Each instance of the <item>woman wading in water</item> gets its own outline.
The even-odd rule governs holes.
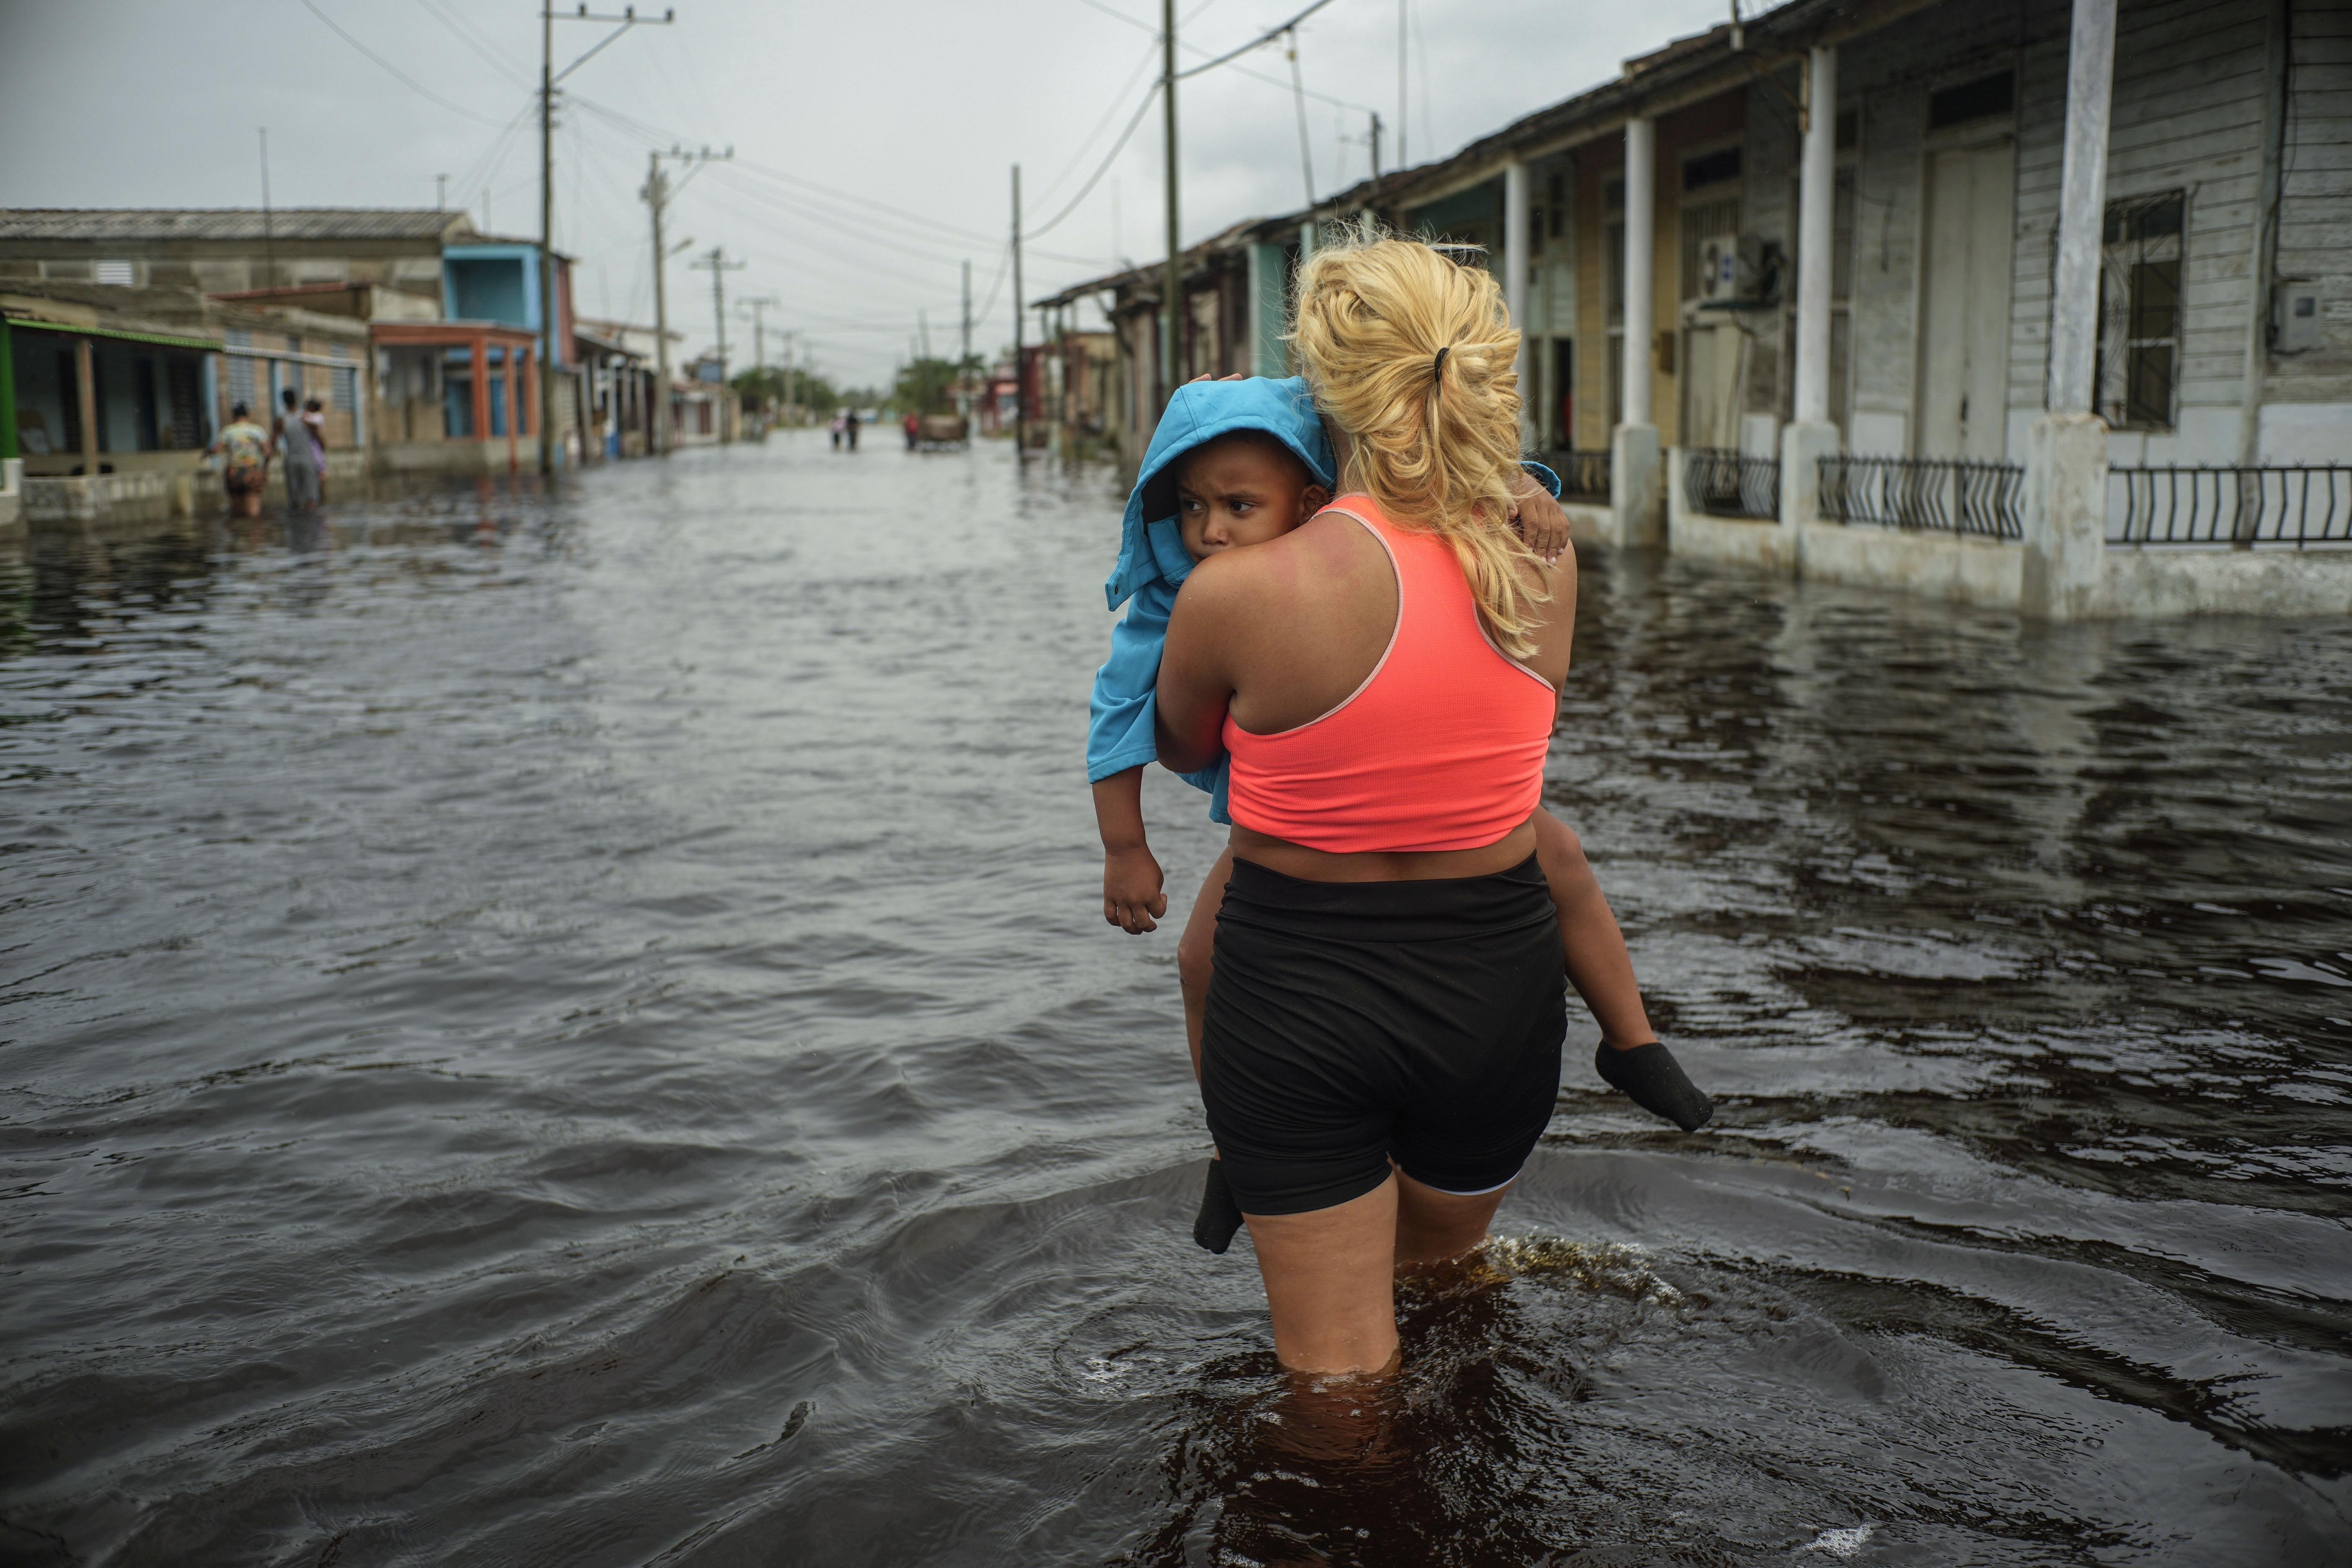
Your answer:
[[[1421,244],[1365,235],[1317,253],[1301,268],[1296,342],[1318,405],[1337,433],[1342,496],[1295,532],[1200,562],[1175,600],[1158,681],[1160,762],[1186,772],[1229,754],[1234,871],[1218,920],[1203,1039],[1202,1097],[1226,1180],[1247,1221],[1266,1289],[1278,1359],[1302,1373],[1383,1372],[1395,1363],[1394,1270],[1460,1257],[1484,1242],[1493,1213],[1548,1122],[1558,1090],[1565,1019],[1560,940],[1535,850],[1544,760],[1570,659],[1575,585],[1573,552],[1550,564],[1526,549],[1507,521],[1518,459],[1517,338],[1490,274]]]

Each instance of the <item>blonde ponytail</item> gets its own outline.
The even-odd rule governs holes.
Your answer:
[[[1350,440],[1341,486],[1372,495],[1400,525],[1434,531],[1450,542],[1496,641],[1513,657],[1528,657],[1545,594],[1535,558],[1509,526],[1508,514],[1519,458],[1518,332],[1511,327],[1497,282],[1483,267],[1461,264],[1429,244],[1392,237],[1367,220],[1317,248],[1298,270],[1297,320],[1291,335],[1319,407]]]

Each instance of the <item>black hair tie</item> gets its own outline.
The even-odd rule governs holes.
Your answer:
[[[1433,378],[1433,383],[1442,384],[1443,366],[1451,346],[1450,344],[1440,349],[1435,357]]]

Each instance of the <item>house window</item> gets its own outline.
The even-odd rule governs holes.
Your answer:
[[[2002,71],[1942,89],[1930,94],[1928,109],[1928,129],[1939,130],[1980,119],[2010,114],[2014,110],[2014,73]]]
[[[2111,428],[2153,430],[2172,427],[2179,374],[2185,194],[2179,191],[2109,203],[2105,213],[2100,287],[2096,409]]]
[[[339,365],[331,370],[331,406],[337,411],[348,414],[355,413],[357,406],[357,384],[356,368]],[[331,356],[341,361],[349,357],[349,351],[343,344],[331,346]]]
[[[1685,192],[1696,190],[1707,185],[1738,178],[1742,171],[1741,149],[1738,144],[1685,160],[1682,166],[1683,188]]]
[[[100,259],[95,262],[94,279],[98,284],[127,287],[135,284],[134,263],[128,259]]]

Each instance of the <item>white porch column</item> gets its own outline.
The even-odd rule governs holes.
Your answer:
[[[1811,50],[1807,100],[1807,123],[1802,144],[1799,221],[1794,417],[1801,422],[1825,422],[1828,418],[1835,157],[1836,53],[1833,47]]]
[[[2046,410],[2053,415],[2092,413],[2095,394],[2098,289],[2103,240],[2105,174],[2115,37],[2116,0],[2074,0],[2068,73],[2065,126]]]
[[[1623,213],[1625,230],[1622,328],[1623,337],[1622,401],[1625,424],[1652,425],[1653,250],[1654,220],[1654,122],[1648,119],[1633,119],[1625,125],[1624,197]]]
[[[2026,462],[2023,592],[2025,614],[2068,621],[2098,614],[2104,582],[2104,530],[2107,473],[2105,425],[2095,414],[2098,289],[2102,260],[2105,172],[2116,26],[2116,0],[2074,0],[2046,411],[2031,428]]]
[[[1832,47],[1811,49],[1808,65],[1805,131],[1801,153],[1799,220],[1794,420],[1781,434],[1780,518],[1782,527],[1800,531],[1819,514],[1819,458],[1837,453],[1841,435],[1829,419],[1836,110],[1836,50]]]
[[[1623,421],[1612,431],[1611,485],[1613,519],[1621,545],[1662,544],[1664,514],[1658,432],[1652,419],[1653,311],[1652,303],[1654,205],[1654,121],[1637,117],[1625,122],[1624,297],[1622,347]]]
[[[1506,166],[1504,179],[1503,292],[1511,324],[1522,334],[1516,366],[1522,405],[1521,437],[1523,448],[1532,444],[1532,423],[1529,415],[1534,405],[1530,325],[1528,315],[1528,277],[1529,255],[1529,172],[1524,162],[1515,160]]]

